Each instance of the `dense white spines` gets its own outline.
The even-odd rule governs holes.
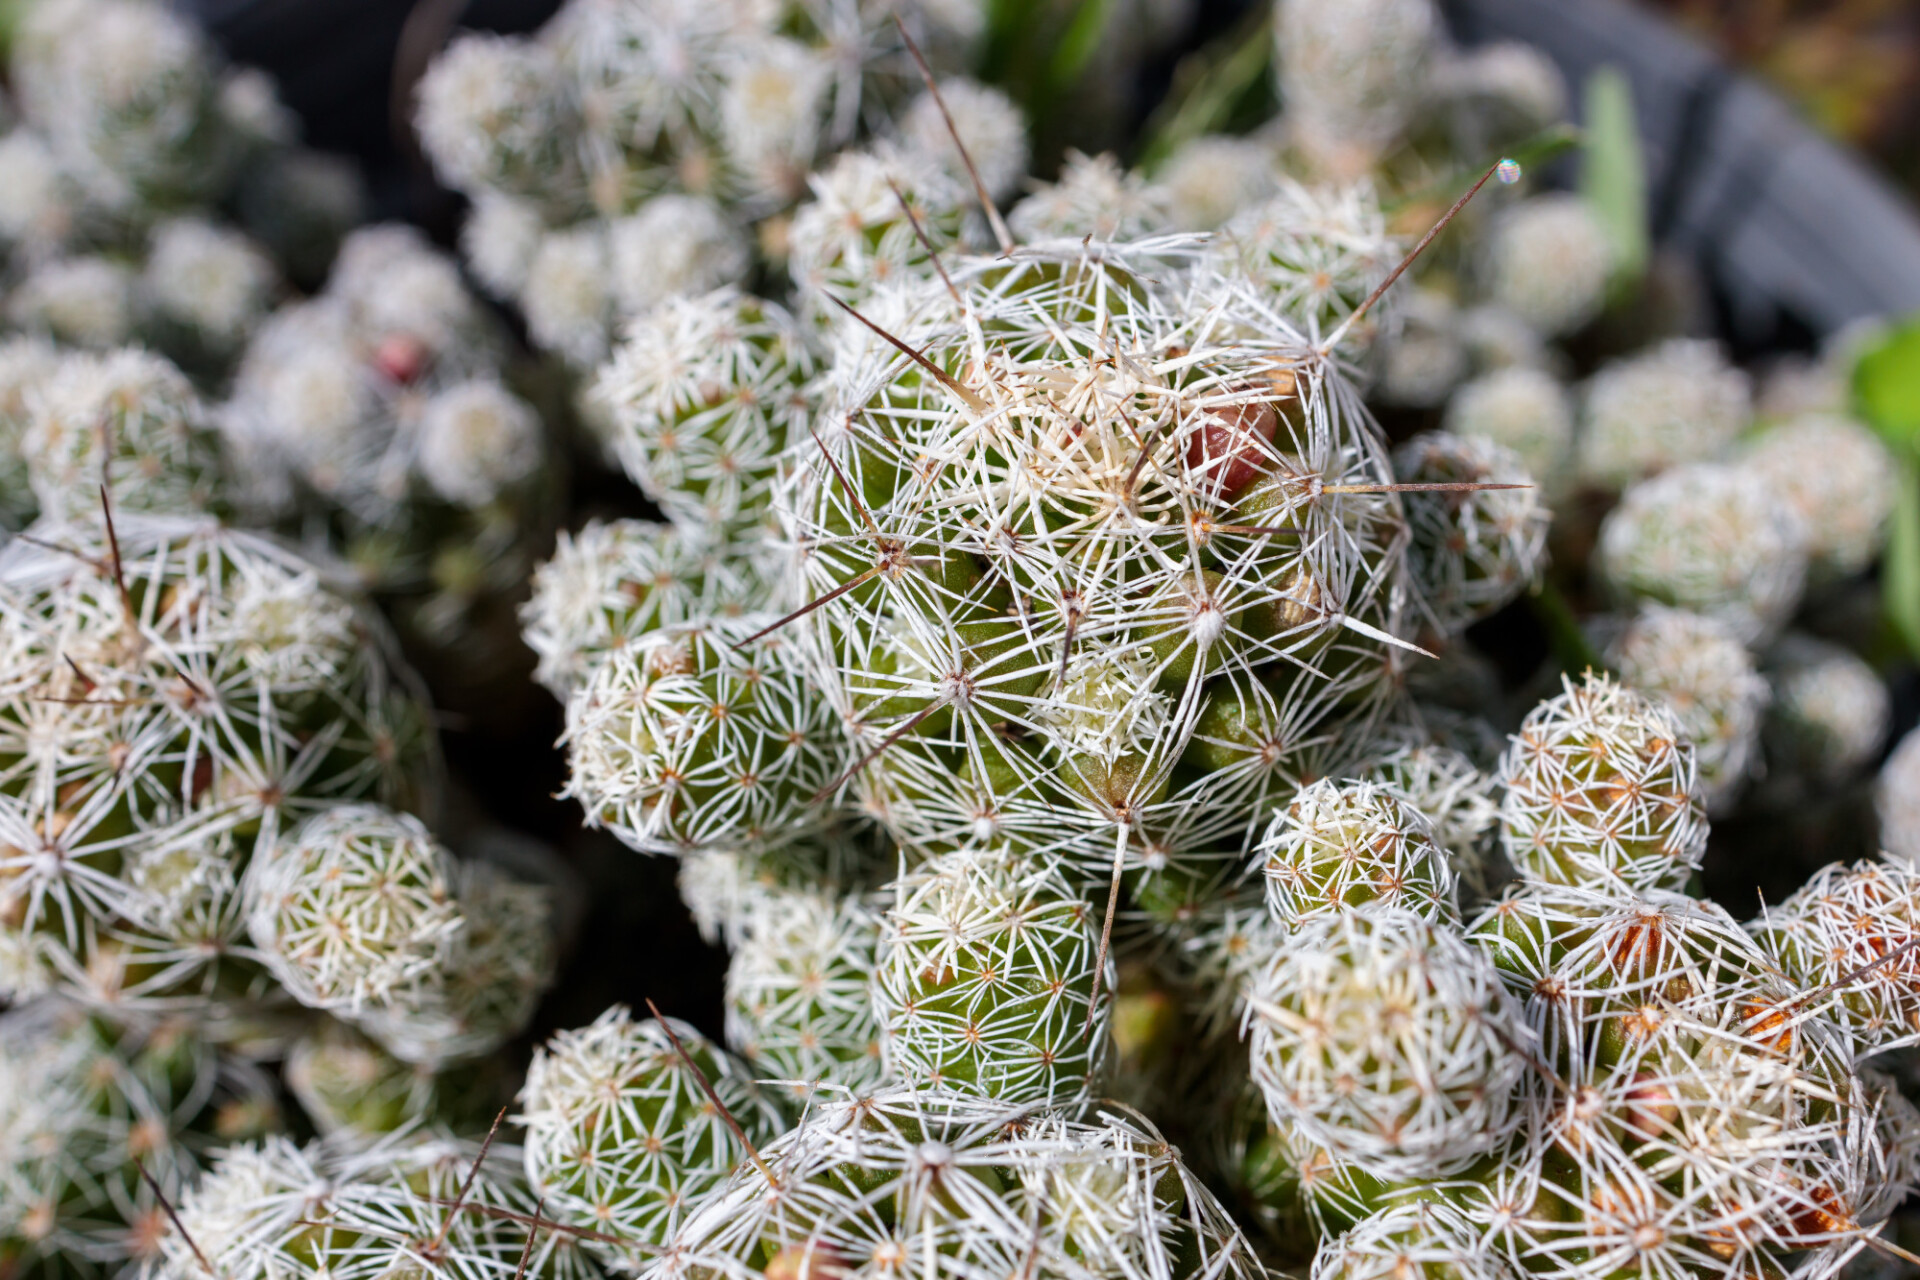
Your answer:
[[[1429,920],[1458,920],[1453,877],[1445,851],[1435,843],[1428,819],[1386,786],[1365,782],[1337,784],[1325,779],[1300,792],[1287,809],[1276,815],[1256,851],[1270,911],[1289,928],[1316,916],[1372,902],[1402,908]]]
[[[1888,687],[1870,665],[1845,647],[1792,631],[1780,639],[1767,654],[1764,671],[1773,693],[1763,734],[1770,766],[1823,787],[1846,782],[1859,772],[1882,748],[1893,714]]]
[[[1428,609],[1443,633],[1455,633],[1506,605],[1537,580],[1545,568],[1547,531],[1553,517],[1517,454],[1486,438],[1429,431],[1407,442],[1394,452],[1395,479],[1410,484],[1463,483],[1520,485],[1514,489],[1414,492],[1403,496],[1411,536],[1409,566]]]
[[[926,93],[914,99],[901,120],[900,133],[905,144],[932,162],[956,185],[972,182],[960,150],[962,146],[991,197],[1005,199],[1027,173],[1029,156],[1026,123],[1018,107],[1001,91],[968,79],[949,77],[940,84],[941,103]],[[954,123],[951,132],[940,109],[943,102]]]
[[[1650,606],[1632,620],[1608,646],[1608,659],[1626,685],[1667,704],[1693,745],[1701,795],[1711,809],[1736,794],[1753,766],[1763,715],[1771,698],[1767,681],[1760,675],[1753,657],[1732,629],[1712,619],[1682,610]]]
[[[1748,377],[1730,366],[1712,342],[1673,338],[1649,350],[1606,366],[1586,384],[1578,463],[1581,478],[1598,486],[1618,490],[1679,464],[1703,461],[1724,451],[1747,424],[1752,409]]]
[[[776,891],[759,895],[746,911],[745,936],[733,950],[726,974],[727,1039],[761,1077],[790,1083],[802,1099],[823,1086],[864,1092],[882,1079],[882,1032],[870,995],[881,931],[879,915],[859,898],[835,900],[821,893]]]
[[[1008,224],[1016,236],[1029,242],[1090,239],[1099,242],[1131,242],[1168,228],[1167,196],[1144,178],[1123,168],[1111,154],[1089,155],[1069,153],[1057,179],[1022,199],[1008,214]]]
[[[1479,436],[1511,450],[1551,498],[1566,486],[1573,451],[1574,419],[1569,399],[1561,383],[1547,371],[1523,365],[1500,367],[1459,386],[1446,405],[1445,430],[1463,436]]]
[[[767,599],[769,590],[747,561],[680,528],[637,520],[591,521],[575,534],[561,533],[553,555],[533,572],[532,594],[521,610],[522,638],[539,660],[534,677],[560,698],[566,698],[602,656],[633,643],[655,630],[704,619],[735,617]]]
[[[1023,1264],[1044,1275],[1214,1276],[1226,1280],[1247,1280],[1261,1268],[1225,1211],[1157,1133],[1118,1109],[1100,1109],[1081,1121],[1042,1111],[1010,1123],[1006,1108],[940,1092],[895,1089],[823,1106],[763,1152],[768,1169],[748,1168],[693,1214],[668,1251],[643,1273],[651,1280],[707,1275],[739,1280],[772,1268],[777,1274],[816,1275],[827,1265],[851,1280],[955,1280],[974,1275],[1018,1275]]]
[[[254,863],[249,884],[249,933],[279,982],[305,1005],[339,1011],[350,1019],[400,999],[404,991],[443,966],[464,923],[456,899],[452,858],[417,819],[369,805],[342,805],[322,811],[298,830],[263,851]]]
[[[962,853],[948,856],[896,881],[894,902],[884,917],[873,1005],[885,1030],[887,1066],[896,1077],[918,1085],[1021,1104],[1066,1105],[1092,1096],[1107,1065],[1113,971],[1097,972],[1098,935],[1090,910],[1059,873],[1019,860]]]
[[[671,518],[711,534],[743,533],[765,525],[773,484],[786,449],[803,441],[814,403],[808,384],[815,369],[799,328],[781,307],[729,290],[669,302],[634,323],[600,375],[595,394],[609,409],[612,451],[631,477]]]
[[[1439,41],[1440,17],[1431,0],[1364,0],[1360,3],[1339,3],[1328,0],[1282,0],[1274,6],[1277,70],[1286,119],[1296,139],[1322,164],[1339,171],[1363,170],[1392,144],[1411,121],[1421,99],[1428,63]]]
[[[588,1026],[558,1034],[536,1053],[520,1098],[528,1182],[558,1220],[610,1238],[589,1244],[597,1256],[631,1269],[665,1244],[749,1156],[699,1083],[702,1076],[753,1144],[764,1144],[778,1129],[777,1116],[736,1061],[683,1022],[671,1024],[690,1065],[660,1022],[635,1022],[627,1010],[616,1005]]]
[[[1274,1123],[1383,1179],[1431,1177],[1457,1171],[1499,1147],[1520,1121],[1529,1032],[1491,964],[1449,927],[1380,903],[1356,910],[1334,910],[1301,922],[1255,981],[1244,1021],[1255,1078]]]
[[[1920,936],[1920,872],[1909,861],[1836,863],[1819,871],[1795,894],[1748,924],[1749,931],[1796,987],[1810,995],[1824,1016],[1848,1032],[1862,1057],[1920,1042],[1920,996],[1916,995],[1915,975],[1920,965],[1912,950],[1900,952]]]
[[[1376,191],[1367,183],[1315,188],[1282,177],[1272,197],[1239,211],[1220,231],[1208,260],[1218,270],[1242,273],[1312,338],[1327,337],[1384,278],[1403,250],[1399,240],[1389,234]]]
[[[580,801],[590,824],[606,826],[632,847],[650,852],[683,853],[706,845],[759,851],[798,839],[832,822],[832,809],[820,803],[819,793],[835,781],[846,765],[833,710],[799,668],[792,648],[777,633],[753,640],[776,619],[758,613],[652,631],[640,643],[615,650],[597,665],[568,702],[566,739],[572,769],[567,794]]]
[[[1859,573],[1871,563],[1883,545],[1896,494],[1896,468],[1887,447],[1866,426],[1839,415],[1809,414],[1793,418],[1765,430],[1746,449],[1741,460],[1794,508],[1801,520],[1808,542],[1810,579],[1828,581]]]
[[[1723,621],[1748,643],[1766,638],[1780,628],[1798,605],[1807,565],[1805,532],[1799,517],[1759,475],[1738,466],[1704,463],[1672,469],[1630,488],[1602,525],[1593,565],[1606,588],[1623,604],[1651,602],[1692,610]]]
[[[544,462],[546,453],[542,426],[533,409],[498,383],[478,380],[460,383],[429,399],[421,412],[415,444],[414,468],[436,498],[457,506],[478,509],[527,484]]]
[[[1526,718],[1501,764],[1503,841],[1507,855],[1522,878],[1535,883],[1585,886],[1602,891],[1682,886],[1701,862],[1707,834],[1693,746],[1672,712],[1608,678],[1589,674],[1577,685],[1567,679],[1562,694],[1536,707]]]

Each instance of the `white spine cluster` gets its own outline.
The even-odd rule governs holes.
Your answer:
[[[1751,415],[1751,391],[1746,375],[1729,365],[1714,343],[1673,338],[1647,351],[1607,365],[1585,385],[1578,467],[1582,480],[1617,491],[1673,467],[1712,458],[1724,452],[1747,425]]]
[[[1184,143],[1154,174],[1155,185],[1165,192],[1171,229],[1192,232],[1211,232],[1225,225],[1244,210],[1275,195],[1281,183],[1272,146],[1262,139],[1209,134]]]
[[[1806,537],[1800,518],[1763,478],[1740,466],[1704,463],[1678,467],[1633,486],[1602,524],[1592,565],[1605,586],[1621,604],[1658,603],[1690,610],[1721,620],[1749,643],[1771,636],[1788,620],[1800,601],[1807,566]]]
[[[684,1280],[697,1275],[742,1280],[770,1268],[778,1274],[819,1276],[827,1266],[852,1280],[956,1280],[973,1275],[1018,1275],[1024,1264],[1040,1275],[1201,1275],[1248,1280],[1262,1269],[1226,1212],[1158,1134],[1130,1115],[1101,1108],[1080,1121],[1044,1111],[1009,1123],[1005,1107],[956,1095],[902,1088],[826,1105],[763,1151],[767,1169],[748,1168],[692,1214],[670,1249],[641,1273],[649,1280]]]
[[[1254,1075],[1275,1124],[1382,1179],[1425,1178],[1456,1172],[1502,1145],[1522,1119],[1529,1031],[1492,965],[1446,924],[1436,925],[1405,909],[1372,904],[1356,910],[1334,910],[1301,922],[1256,981],[1244,1021]]]
[[[651,309],[673,299],[694,297],[723,286],[738,284],[752,266],[746,237],[711,200],[685,195],[663,195],[648,201],[636,213],[609,223],[607,235],[612,297],[619,317],[643,317]]]
[[[825,827],[834,817],[818,794],[840,776],[845,758],[833,712],[798,666],[796,653],[777,633],[756,639],[775,620],[761,613],[652,631],[637,645],[618,649],[597,665],[569,700],[565,735],[572,772],[566,794],[580,800],[590,824],[605,826],[637,850],[674,854],[711,846],[756,850],[776,848]]]
[[[1277,72],[1285,114],[1296,138],[1323,164],[1338,170],[1363,169],[1398,139],[1420,105],[1428,66],[1441,34],[1440,18],[1432,0],[1363,0],[1354,4],[1334,0],[1282,0],[1274,6]]]
[[[1539,579],[1546,566],[1548,528],[1553,518],[1518,454],[1486,438],[1429,431],[1402,445],[1394,454],[1395,477],[1403,483],[1513,484],[1525,487],[1511,489],[1411,492],[1403,500],[1411,533],[1410,568],[1427,606],[1442,631],[1452,634],[1502,608]]]
[[[1746,928],[1798,990],[1815,994],[1818,1009],[1852,1038],[1862,1055],[1877,1054],[1920,1042],[1920,961],[1912,950],[1901,951],[1920,936],[1920,871],[1911,862],[1896,860],[1831,865],[1821,870],[1784,902],[1768,908]]]
[[[1444,429],[1458,435],[1483,437],[1513,452],[1550,498],[1567,485],[1573,455],[1574,423],[1572,407],[1564,387],[1550,372],[1521,365],[1497,368],[1458,387],[1447,404]]]
[[[1536,707],[1526,718],[1501,764],[1503,845],[1514,867],[1530,883],[1586,886],[1601,891],[1683,886],[1700,863],[1708,834],[1693,747],[1673,712],[1604,676],[1588,675],[1577,685],[1567,678],[1561,695]]]
[[[1877,754],[1885,740],[1893,715],[1888,687],[1870,665],[1845,647],[1791,631],[1780,639],[1766,655],[1765,674],[1773,692],[1763,735],[1770,765],[1821,786],[1839,785],[1853,778]]]
[[[588,1247],[611,1263],[631,1269],[661,1248],[749,1156],[700,1083],[702,1076],[751,1143],[763,1144],[777,1128],[777,1116],[739,1064],[685,1023],[670,1023],[678,1048],[661,1022],[635,1022],[626,1009],[615,1005],[588,1026],[558,1034],[534,1055],[520,1099],[528,1181],[556,1218],[612,1240],[593,1239]]]
[[[1753,656],[1732,629],[1710,617],[1652,605],[1635,617],[1608,646],[1607,659],[1626,685],[1664,703],[1672,710],[1694,748],[1698,779],[1704,801],[1711,810],[1733,798],[1755,765],[1762,721],[1771,696],[1767,680],[1760,675]]]
[[[956,186],[972,182],[964,160],[970,159],[989,195],[1000,200],[1011,194],[1028,171],[1029,152],[1026,123],[1018,106],[1004,92],[968,79],[949,77],[941,82],[940,91],[946,114],[929,93],[914,99],[901,120],[900,135],[907,147],[936,165]],[[946,116],[953,118],[950,131]]]
[[[1860,574],[1882,550],[1895,500],[1897,468],[1885,444],[1866,426],[1837,414],[1801,415],[1767,429],[1742,454],[1743,464],[1757,472],[1800,516],[1808,540],[1810,578],[1823,582]]]
[[[1880,844],[1890,857],[1920,864],[1920,732],[1909,731],[1898,743],[1880,769],[1875,785],[1875,806],[1880,828]]]
[[[1569,193],[1535,196],[1505,210],[1496,220],[1486,241],[1484,271],[1487,296],[1547,337],[1558,337],[1577,331],[1596,318],[1604,305],[1613,256],[1606,230],[1583,198]]]
[[[888,1068],[895,1077],[918,1085],[1021,1104],[1068,1105],[1092,1096],[1110,1053],[1112,970],[1097,971],[1098,933],[1088,907],[1059,872],[1023,860],[961,853],[942,858],[895,881],[895,900],[885,916],[875,973],[874,1009],[885,1030]]]
[[[864,1093],[882,1080],[882,1029],[875,1015],[871,991],[881,930],[879,916],[857,896],[837,900],[819,892],[771,892],[760,896],[747,908],[742,940],[734,948],[726,974],[727,1040],[763,1076],[786,1083],[804,1100],[825,1085]]]
[[[1124,169],[1110,153],[1090,156],[1070,151],[1056,181],[1028,195],[1010,210],[1007,224],[1018,238],[1032,242],[1089,238],[1098,242],[1130,242],[1169,228],[1169,212],[1166,194],[1142,177]]]
[[[1243,273],[1314,339],[1329,335],[1385,277],[1403,251],[1398,239],[1389,234],[1376,191],[1366,182],[1315,188],[1281,177],[1274,196],[1241,211],[1223,226],[1209,259],[1219,270]]]
[[[1326,779],[1303,790],[1286,810],[1276,815],[1254,854],[1265,881],[1269,910],[1289,929],[1318,916],[1375,902],[1403,909],[1429,920],[1458,920],[1454,880],[1445,851],[1436,844],[1426,817],[1385,786],[1369,782],[1336,783]]]

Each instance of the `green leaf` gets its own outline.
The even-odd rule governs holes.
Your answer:
[[[1252,14],[1235,29],[1181,60],[1175,69],[1169,93],[1146,124],[1136,165],[1149,174],[1184,144],[1200,136],[1227,128],[1251,94],[1267,89],[1273,54],[1273,37],[1265,6],[1255,6]]]
[[[1857,413],[1892,447],[1911,462],[1920,454],[1920,319],[1912,319],[1892,329],[1880,343],[1863,353],[1853,369],[1852,388]]]
[[[1077,83],[1099,45],[1114,8],[1113,0],[1081,0],[1057,46],[1049,66],[1049,80],[1055,91],[1064,91]]]
[[[1630,82],[1618,68],[1606,65],[1590,75],[1584,88],[1587,150],[1580,184],[1581,192],[1603,227],[1613,251],[1613,287],[1616,294],[1632,289],[1644,274],[1649,256],[1646,176]]]
[[[1893,514],[1882,569],[1883,604],[1886,615],[1911,654],[1920,659],[1920,478],[1908,460],[1899,466],[1899,493]]]

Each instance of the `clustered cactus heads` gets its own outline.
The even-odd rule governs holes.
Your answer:
[[[587,1246],[612,1261],[632,1264],[668,1240],[705,1197],[749,1158],[750,1143],[763,1143],[778,1130],[777,1115],[740,1064],[684,1023],[636,1022],[626,1010],[615,1006],[589,1026],[557,1035],[534,1059],[521,1100],[527,1134],[525,1153],[526,1177],[560,1220],[601,1235]]]
[[[1109,1056],[1108,1029],[1114,978],[1100,947],[1092,911],[1060,873],[1019,860],[975,856],[955,853],[897,881],[878,948],[874,1008],[885,1031],[889,1067],[903,1081],[1010,1101],[1062,1105],[1090,1097]]]

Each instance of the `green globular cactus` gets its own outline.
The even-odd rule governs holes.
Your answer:
[[[1391,1206],[1355,1225],[1337,1238],[1325,1241],[1313,1260],[1311,1280],[1510,1280],[1516,1273],[1487,1238],[1481,1221],[1467,1210],[1443,1201],[1418,1201]]]
[[[1607,489],[1621,490],[1680,465],[1704,461],[1724,451],[1746,427],[1751,415],[1751,392],[1746,375],[1731,367],[1713,343],[1675,338],[1603,368],[1585,385],[1577,468],[1582,481]]]
[[[1558,337],[1576,332],[1597,318],[1604,306],[1614,255],[1608,232],[1585,198],[1574,194],[1556,193],[1531,197],[1499,213],[1486,236],[1482,272],[1487,298],[1515,315],[1546,337]]]
[[[567,793],[580,802],[591,824],[605,826],[636,850],[675,854],[710,846],[766,852],[830,826],[834,812],[818,799],[845,768],[845,753],[832,710],[800,668],[792,648],[777,631],[761,636],[775,620],[760,613],[659,630],[605,658],[568,702],[566,741],[572,768]]]
[[[1248,1280],[1262,1269],[1225,1210],[1158,1133],[1120,1109],[1096,1109],[1082,1119],[1045,1111],[1011,1121],[1005,1107],[937,1091],[903,1088],[821,1106],[810,1119],[765,1150],[766,1169],[749,1168],[695,1211],[675,1241],[674,1272],[744,1280],[753,1275],[954,1280],[973,1275],[1018,1275],[1025,1264],[1037,1275],[1140,1275]]]
[[[1430,823],[1433,839],[1445,856],[1463,905],[1477,904],[1492,898],[1511,873],[1497,849],[1500,806],[1497,779],[1462,751],[1429,732],[1381,735],[1383,749],[1366,770],[1367,778],[1384,786]]]
[[[525,1135],[526,1179],[558,1221],[598,1234],[584,1245],[611,1265],[634,1269],[664,1245],[750,1157],[728,1122],[729,1115],[753,1145],[762,1147],[784,1128],[776,1110],[754,1085],[744,1067],[689,1026],[636,1020],[616,1005],[588,1026],[560,1033],[534,1055],[520,1099]],[[702,1076],[726,1112],[717,1110],[701,1083]]]
[[[1641,610],[1607,646],[1607,658],[1625,685],[1667,705],[1694,746],[1697,775],[1703,799],[1710,810],[1718,811],[1737,795],[1756,765],[1762,720],[1769,701],[1769,689],[1750,652],[1732,628],[1710,617],[1651,604]]]
[[[1522,1122],[1530,1031],[1491,963],[1464,941],[1452,925],[1432,923],[1403,908],[1376,904],[1328,912],[1301,922],[1255,980],[1244,1021],[1254,1076],[1275,1124],[1381,1179],[1427,1178],[1458,1172],[1498,1149]]]
[[[1238,273],[1266,294],[1312,336],[1329,336],[1384,279],[1404,250],[1399,239],[1389,234],[1377,192],[1367,183],[1312,188],[1289,179],[1281,179],[1273,197],[1238,212],[1220,231],[1201,267],[1202,273]],[[1378,315],[1358,322],[1365,330],[1350,337],[1354,350],[1363,350],[1379,325]]]
[[[1024,860],[963,852],[949,855],[897,880],[883,926],[873,989],[874,1009],[884,1029],[887,1066],[893,1077],[924,1086],[1017,1103],[1066,1105],[1092,1096],[1108,1063],[1114,972],[1098,970],[1099,936],[1091,911],[1060,873]]]
[[[461,1132],[484,1132],[505,1092],[498,1061],[490,1058],[440,1071],[426,1064],[403,1062],[343,1021],[323,1016],[290,1044],[282,1073],[288,1091],[322,1136],[339,1134],[348,1139],[369,1140],[418,1125],[447,1127]]]
[[[1798,513],[1808,542],[1810,584],[1819,585],[1847,579],[1867,568],[1883,548],[1897,495],[1896,466],[1887,446],[1864,424],[1836,414],[1806,413],[1769,426],[1745,444],[1740,456],[1744,465],[1760,474]]]
[[[599,377],[596,394],[606,404],[614,433],[608,447],[643,491],[675,521],[714,537],[766,531],[772,487],[784,451],[804,438],[815,407],[807,386],[815,370],[800,329],[780,307],[728,289],[717,293],[666,302],[635,321]]]
[[[292,1280],[371,1280],[399,1275],[510,1276],[524,1266],[526,1275],[566,1280],[586,1280],[600,1273],[572,1235],[528,1226],[540,1204],[517,1168],[519,1153],[508,1143],[495,1143],[483,1153],[477,1144],[419,1131],[365,1146],[316,1142],[303,1148],[282,1137],[230,1146],[177,1206],[183,1230],[165,1237],[165,1275],[171,1280],[206,1274],[201,1255],[218,1275],[274,1276]]]
[[[1398,496],[1380,491],[1386,465],[1345,385],[1313,372],[1276,310],[1247,294],[1182,322],[1115,250],[1074,247],[950,266],[966,306],[957,317],[940,286],[924,291],[923,323],[905,331],[927,365],[883,347],[837,371],[847,386],[830,394],[857,407],[810,450],[776,507],[804,551],[806,653],[862,757],[850,780],[855,799],[909,849],[1017,847],[1104,876],[1115,860],[1142,867],[1154,849],[1181,859],[1257,824],[1270,800],[1298,788],[1321,746],[1357,749],[1391,684],[1409,592]],[[1117,364],[1098,354],[1116,345],[1135,354]]]
[[[1550,1098],[1532,1121],[1524,1163],[1537,1171],[1533,1201],[1517,1206],[1509,1224],[1516,1256],[1566,1257],[1565,1275],[1661,1276],[1706,1255],[1730,1270],[1765,1272],[1801,1260],[1837,1266],[1886,1195],[1887,1165],[1869,1092],[1852,1070],[1853,1049],[1846,1036],[1721,908],[1661,890],[1611,897],[1532,888],[1494,909],[1475,926],[1476,940],[1489,946],[1514,994],[1534,1006],[1541,1064],[1555,1079]]]
[[[1683,886],[1699,866],[1708,834],[1693,747],[1674,713],[1602,675],[1589,674],[1577,685],[1566,679],[1561,695],[1539,705],[1525,718],[1501,764],[1503,846],[1515,870],[1526,882],[1625,889]]]
[[[535,569],[529,598],[520,609],[523,642],[537,655],[535,678],[563,701],[584,681],[592,667],[605,655],[634,644],[651,631],[712,618],[738,617],[768,598],[770,590],[751,558],[680,527],[635,520],[593,521],[574,533],[561,533],[552,556]]]
[[[1430,431],[1405,443],[1393,454],[1396,479],[1407,484],[1494,484],[1523,486],[1510,489],[1410,492],[1403,497],[1411,536],[1410,567],[1426,607],[1441,632],[1452,635],[1503,607],[1540,579],[1546,564],[1546,536],[1553,517],[1516,453],[1485,439]]]
[[[440,767],[423,708],[380,623],[339,582],[272,541],[196,518],[127,515],[116,517],[113,538],[101,524],[40,527],[35,541],[15,540],[0,553],[0,639],[8,675],[0,705],[0,951],[8,958],[0,986],[19,996],[52,986],[128,1008],[198,1000],[227,984],[239,996],[259,973],[238,943],[247,929],[242,887],[252,859],[317,810],[340,801],[372,800],[419,809],[436,803]]]
[[[862,309],[875,292],[895,283],[931,277],[933,268],[927,245],[944,252],[958,244],[963,227],[966,189],[919,152],[848,150],[809,180],[813,198],[795,211],[788,234],[788,261],[803,318],[818,325],[837,323],[838,303]]]
[[[1286,810],[1276,815],[1254,854],[1265,883],[1268,906],[1276,919],[1290,929],[1314,917],[1375,902],[1401,908],[1430,920],[1458,922],[1454,877],[1445,850],[1436,843],[1427,818],[1392,790],[1371,782],[1336,783],[1324,779],[1299,793]]]
[[[1723,620],[1750,644],[1775,634],[1799,604],[1806,570],[1806,537],[1799,517],[1760,475],[1739,466],[1704,463],[1671,469],[1630,489],[1602,524],[1592,568],[1619,604],[1658,603],[1690,610]]]
[[[726,972],[727,1041],[761,1077],[786,1083],[803,1101],[823,1086],[865,1092],[883,1079],[882,1030],[871,993],[881,935],[881,917],[857,896],[838,899],[816,892],[766,891],[749,908]]]

